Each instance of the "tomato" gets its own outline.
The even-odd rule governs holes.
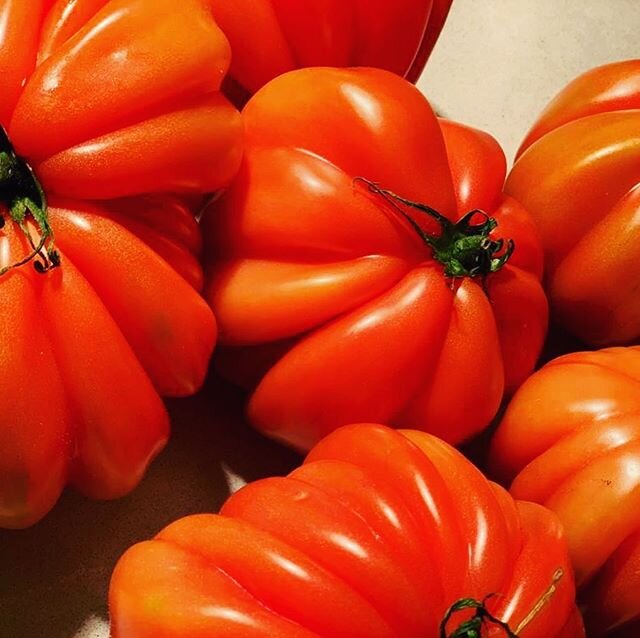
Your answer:
[[[194,392],[202,384],[216,337],[216,320],[199,294],[203,274],[198,259],[202,236],[187,203],[226,184],[241,163],[241,123],[239,114],[218,91],[230,62],[229,44],[199,0],[110,0],[91,18],[81,12],[90,2],[0,0],[0,239],[0,527],[24,527],[37,521],[52,507],[67,481],[92,498],[115,498],[135,487],[151,458],[161,449],[168,435],[168,418],[159,395],[182,396]],[[73,25],[60,19],[75,9]]]
[[[418,79],[445,23],[453,0],[304,0],[201,0],[212,12],[217,22],[229,40],[234,52],[226,90],[240,102],[273,78],[297,68],[312,66],[375,66],[403,75],[414,81]],[[62,0],[57,3],[53,32],[48,41],[55,42],[64,39],[110,0]]]
[[[516,498],[543,504],[558,514],[565,528],[578,583],[586,607],[588,635],[601,636],[624,626],[622,635],[636,636],[640,630],[640,348],[630,347],[569,354],[549,363],[527,381],[516,394],[499,427],[492,445],[491,464],[497,476],[511,484],[511,493]]]
[[[548,290],[553,313],[564,327],[587,343],[600,346],[633,343],[640,337],[640,304],[636,292],[640,284],[640,187],[640,60],[628,60],[593,69],[572,82],[551,102],[527,137],[506,185],[506,191],[524,204],[536,220],[542,236],[548,267]]]
[[[345,67],[356,66],[380,67],[416,81],[419,77],[444,24],[453,0],[322,0],[255,0],[240,2],[236,0],[208,0],[218,23],[229,38],[233,52],[231,75],[234,93],[250,95],[277,76],[300,67],[329,66]]]
[[[192,515],[169,526],[153,540],[135,545],[121,558],[112,576],[110,595],[113,638],[226,637],[435,638],[448,608],[461,599],[485,601],[490,613],[507,624],[521,638],[578,638],[584,635],[574,604],[573,579],[561,527],[554,514],[537,505],[514,501],[502,488],[488,481],[463,455],[433,436],[417,431],[396,431],[381,425],[364,424],[341,427],[314,448],[303,465],[285,478],[268,478],[250,484],[229,498],[218,515]],[[445,631],[448,637],[470,615],[453,613]],[[458,637],[507,635],[489,622],[482,634],[460,633]]]
[[[455,444],[486,426],[496,413],[505,389],[513,390],[533,369],[546,332],[547,304],[540,284],[542,253],[533,223],[518,202],[501,194],[506,159],[496,141],[486,134],[454,123],[437,121],[426,99],[411,84],[388,72],[377,70],[306,69],[279,77],[255,95],[244,110],[246,156],[239,174],[226,193],[205,212],[206,236],[213,259],[206,293],[219,321],[221,343],[227,347],[218,360],[226,376],[255,388],[249,406],[250,420],[267,434],[306,450],[335,427],[357,421],[378,421],[400,426],[424,428]],[[436,209],[419,210],[383,189]],[[511,244],[498,238],[515,239],[516,249],[508,263]]]

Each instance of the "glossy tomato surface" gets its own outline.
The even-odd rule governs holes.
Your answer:
[[[304,0],[200,0],[213,14],[218,24],[229,40],[233,53],[227,88],[228,93],[241,101],[277,76],[297,68],[317,66],[369,66],[382,68],[416,81],[421,73],[444,25],[453,0]],[[49,40],[53,43],[63,39],[112,0],[63,0],[58,2]],[[45,50],[52,46],[47,42]]]
[[[240,172],[224,196],[207,210],[205,224],[212,260],[206,294],[219,320],[223,349],[218,361],[225,375],[253,389],[248,413],[253,423],[269,435],[306,450],[336,426],[358,421],[377,421],[429,430],[453,444],[464,440],[490,423],[505,392],[515,389],[533,369],[546,332],[547,304],[541,287],[542,253],[534,226],[519,202],[501,193],[506,163],[500,147],[488,134],[451,122],[437,120],[425,98],[409,82],[381,70],[307,69],[282,76],[258,92],[243,111],[247,152]],[[379,190],[383,188],[437,210],[452,234],[465,224],[471,235],[489,218],[484,213],[464,214],[479,208],[494,217],[499,227],[481,241],[479,270],[508,248],[495,243],[499,237],[515,240],[515,251],[508,263],[487,276],[445,276],[446,266],[434,258],[435,251],[424,239],[444,236],[432,216],[404,204]]]
[[[510,626],[522,638],[578,638],[585,635],[575,607],[573,580],[561,527],[553,513],[537,505],[515,501],[500,487],[491,483],[457,451],[431,435],[416,431],[396,431],[380,425],[357,425],[341,428],[322,441],[310,454],[305,463],[286,477],[262,479],[240,490],[225,503],[219,515],[201,515],[184,518],[166,528],[154,540],[138,544],[124,555],[112,576],[110,598],[113,638],[176,638],[217,637],[436,638],[447,609],[461,598],[486,599],[490,612]],[[447,625],[448,637],[470,614],[455,614]],[[482,630],[481,636],[505,636],[504,630],[490,624]]]
[[[416,81],[420,75],[443,27],[453,0],[305,0],[207,0],[220,26],[229,39],[233,52],[231,71],[232,92],[252,94],[276,76],[298,68],[320,66],[348,67],[353,66],[379,67]]]
[[[553,312],[564,327],[591,345],[612,345],[636,342],[640,336],[640,304],[637,293],[640,279],[640,60],[627,60],[594,69],[574,80],[546,108],[523,143],[520,154],[507,181],[506,191],[523,203],[535,218],[543,240],[547,263],[548,290]]]
[[[530,378],[516,393],[493,440],[492,468],[504,482],[511,482],[511,493],[516,498],[543,504],[558,514],[565,528],[578,583],[586,607],[588,635],[601,636],[615,630],[622,630],[621,636],[634,636],[640,633],[640,348],[633,347],[569,354],[551,362]]]
[[[0,0],[0,123],[6,132],[0,138],[0,335],[0,527],[22,527],[35,522],[50,509],[67,481],[94,498],[114,498],[132,489],[168,436],[168,419],[159,395],[181,396],[192,393],[202,384],[216,336],[216,321],[199,294],[203,276],[197,260],[202,240],[188,203],[226,184],[240,164],[242,131],[239,115],[218,91],[230,63],[230,47],[208,12],[198,0],[112,0],[106,3]]]

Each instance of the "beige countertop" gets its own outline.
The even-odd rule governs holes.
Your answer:
[[[106,597],[109,575],[118,557],[129,545],[152,535],[170,521],[190,513],[217,510],[229,492],[244,481],[289,470],[297,461],[295,454],[265,440],[242,423],[241,394],[216,382],[211,382],[202,394],[192,399],[170,404],[175,429],[170,446],[152,467],[139,489],[127,498],[111,503],[90,502],[67,492],[52,514],[36,527],[23,532],[0,531],[0,638],[106,638],[108,634]],[[541,107],[570,78],[594,65],[639,55],[637,40],[640,29],[640,0],[455,0],[450,20],[420,85],[441,114],[487,130],[503,142],[509,158]]]
[[[638,34],[640,27],[640,0],[454,0],[449,20],[419,85],[440,113],[490,132],[500,141],[510,160],[535,118],[551,97],[573,78],[589,68],[617,60],[639,57]]]

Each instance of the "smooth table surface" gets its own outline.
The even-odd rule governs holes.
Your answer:
[[[118,557],[130,545],[151,536],[176,518],[193,513],[217,510],[229,493],[248,480],[289,471],[300,460],[294,453],[261,437],[242,422],[242,393],[220,382],[211,380],[199,397],[169,404],[173,420],[173,437],[167,449],[154,463],[142,484],[131,496],[113,503],[90,502],[68,491],[44,522],[25,532],[0,531],[0,638],[106,638],[108,634],[106,595],[110,573]],[[577,73],[601,63],[640,55],[636,41],[640,26],[640,0],[456,0],[451,16],[420,85],[439,113],[488,130],[502,142],[509,158],[546,101]]]
[[[300,457],[281,446],[264,439],[242,422],[242,393],[221,381],[211,379],[198,397],[169,403],[173,429],[169,445],[153,464],[139,488],[126,498],[111,502],[92,502],[68,490],[56,507],[41,523],[26,531],[0,531],[0,638],[106,638],[108,634],[106,595],[111,572],[119,556],[133,543],[150,537],[175,519],[189,514],[217,511],[229,494],[247,481],[270,475],[287,473],[299,463]]]

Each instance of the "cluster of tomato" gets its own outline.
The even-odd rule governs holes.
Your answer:
[[[114,498],[131,491],[168,438],[169,423],[161,397],[190,395],[201,386],[217,341],[216,371],[248,389],[248,420],[269,435],[310,454],[290,476],[254,482],[231,497],[219,514],[184,518],[125,554],[114,572],[110,596],[113,637],[348,638],[478,637],[571,638],[590,636],[640,636],[640,348],[624,347],[568,354],[533,373],[547,335],[548,315],[590,346],[628,345],[640,339],[640,128],[640,60],[595,69],[574,81],[552,102],[529,134],[508,177],[504,153],[490,135],[435,116],[428,102],[408,80],[417,78],[445,20],[452,0],[253,0],[250,8],[231,0],[0,0],[0,527],[23,528],[45,516],[67,483],[93,498]],[[511,400],[491,444],[487,470],[511,492],[488,480],[453,447],[488,428],[506,397]]]

